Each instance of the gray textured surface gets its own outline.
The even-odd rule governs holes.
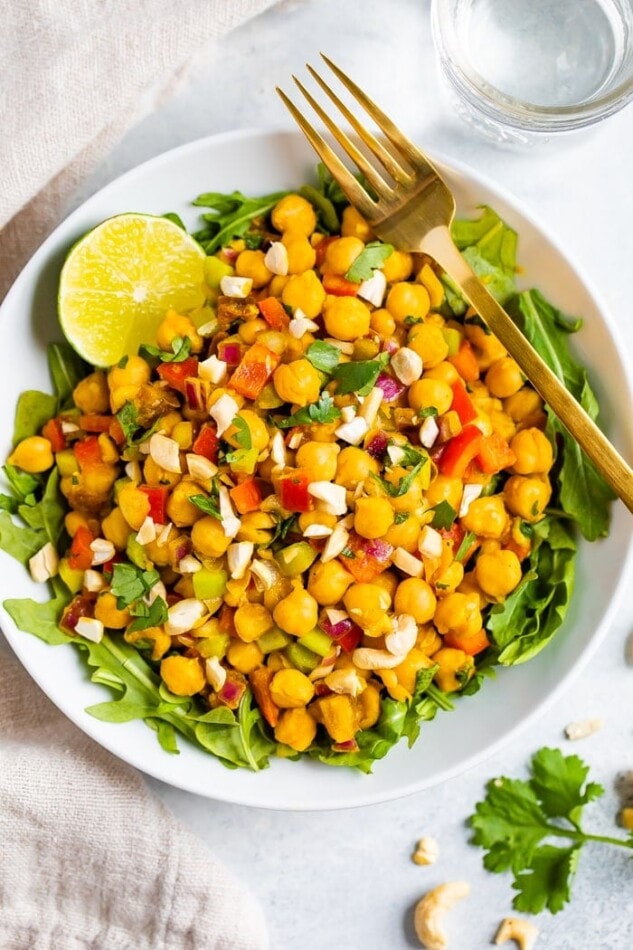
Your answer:
[[[384,805],[326,814],[279,814],[214,803],[152,782],[157,792],[259,895],[267,911],[273,950],[321,950],[332,947],[360,950],[401,950],[418,945],[411,931],[411,907],[426,889],[448,879],[465,878],[472,884],[472,895],[450,916],[451,947],[472,950],[489,945],[499,920],[510,911],[511,892],[508,878],[483,872],[479,851],[468,846],[464,822],[488,777],[503,773],[519,776],[529,755],[543,744],[563,745],[591,762],[593,775],[609,792],[591,811],[594,824],[609,834],[617,805],[613,785],[617,771],[633,768],[633,671],[624,664],[624,642],[633,625],[633,608],[627,603],[598,656],[553,709],[510,746],[480,767],[440,788]],[[397,122],[428,145],[470,163],[526,202],[557,234],[603,294],[613,313],[620,317],[622,331],[633,359],[633,332],[631,328],[630,227],[633,206],[629,167],[633,140],[633,109],[629,108],[586,136],[523,154],[507,153],[476,139],[446,111],[440,100],[430,37],[427,2],[420,0],[310,0],[283,4],[216,45],[198,66],[187,89],[129,134],[96,173],[76,201],[130,167],[166,149],[210,133],[245,126],[286,126],[290,123],[272,90],[324,49],[389,106]],[[633,945],[632,872],[629,858],[597,846],[583,854],[571,906],[558,916],[541,915],[538,947],[558,950],[622,950]],[[564,741],[562,730],[568,721],[589,716],[605,717],[603,732],[573,745]],[[409,860],[415,839],[429,832],[440,841],[441,857],[433,868],[419,868]]]

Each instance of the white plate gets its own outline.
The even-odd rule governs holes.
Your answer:
[[[477,695],[457,702],[456,710],[422,726],[420,738],[411,750],[401,741],[368,777],[354,771],[308,762],[274,761],[265,772],[229,771],[211,756],[179,739],[182,754],[172,757],[161,749],[144,723],[112,724],[97,721],[84,712],[85,707],[110,696],[104,688],[91,683],[75,649],[65,646],[51,647],[16,628],[4,610],[0,614],[4,632],[23,665],[54,703],[85,732],[120,758],[171,785],[212,798],[276,809],[328,809],[373,803],[408,794],[455,776],[497,749],[554,699],[598,647],[617,609],[633,559],[629,516],[618,502],[609,538],[597,544],[581,544],[576,591],[566,624],[549,647],[534,662],[501,672]],[[20,276],[0,310],[0,350],[5,356],[0,388],[3,411],[0,445],[4,457],[10,445],[13,409],[19,392],[28,388],[50,389],[45,360],[46,342],[61,337],[56,322],[56,288],[61,262],[73,242],[102,219],[123,211],[178,212],[189,227],[197,223],[197,211],[189,203],[200,192],[240,190],[255,194],[299,185],[311,174],[316,158],[298,133],[246,131],[212,137],[175,149],[136,168],[97,193],[67,219],[42,246]],[[614,408],[631,405],[631,379],[604,308],[562,251],[527,212],[493,185],[463,166],[444,170],[456,193],[460,214],[473,214],[477,204],[490,203],[518,232],[524,284],[538,286],[560,309],[585,317],[585,326],[572,343],[590,367],[611,437],[626,455],[633,455],[630,429],[625,428],[628,413]],[[41,598],[42,593],[18,563],[0,551],[3,596]]]

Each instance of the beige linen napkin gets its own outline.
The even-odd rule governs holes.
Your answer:
[[[140,775],[99,747],[66,719],[38,689],[5,645],[0,645],[0,947],[4,950],[254,950],[265,950],[268,944],[262,912],[253,899],[221,864],[152,796]]]

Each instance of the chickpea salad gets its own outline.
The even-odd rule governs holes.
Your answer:
[[[381,242],[320,166],[318,183],[260,198],[210,193],[196,198],[204,223],[192,236],[205,253],[202,305],[164,309],[153,337],[111,366],[89,366],[66,341],[49,345],[53,394],[29,390],[18,400],[13,447],[4,469],[8,489],[0,498],[0,547],[23,562],[49,599],[6,599],[3,605],[18,627],[52,644],[73,643],[83,652],[95,681],[113,690],[114,697],[87,709],[96,718],[115,723],[143,719],[167,752],[178,752],[178,733],[230,767],[265,768],[272,756],[313,759],[366,772],[402,738],[413,744],[424,721],[478,690],[497,665],[512,666],[534,658],[560,630],[572,596],[577,539],[597,540],[608,532],[611,492],[484,323],[432,261]],[[454,222],[454,239],[473,267],[593,419],[599,411],[584,370],[570,352],[569,338],[582,324],[561,314],[536,290],[518,291],[515,283],[517,235],[487,206],[476,220]]]

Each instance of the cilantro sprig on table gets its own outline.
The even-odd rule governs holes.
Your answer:
[[[633,833],[627,838],[618,838],[585,832],[581,825],[584,807],[604,794],[603,786],[588,780],[589,767],[576,755],[564,756],[559,749],[542,748],[532,757],[528,781],[503,777],[492,779],[486,786],[486,798],[478,804],[468,823],[474,830],[472,842],[487,850],[483,862],[487,870],[495,873],[512,872],[513,886],[517,893],[513,901],[514,908],[522,912],[537,913],[545,909],[557,914],[570,899],[571,887],[582,847],[591,842],[633,849]],[[557,839],[567,842],[562,846],[552,843]]]

